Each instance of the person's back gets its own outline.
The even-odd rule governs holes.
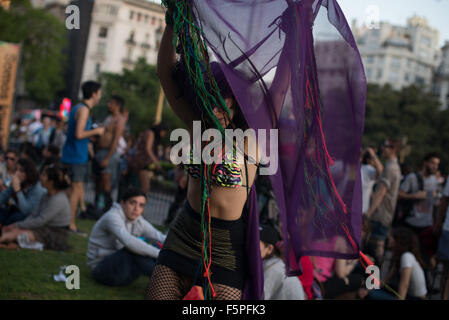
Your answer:
[[[76,131],[77,121],[76,117],[77,111],[81,108],[88,107],[83,103],[78,103],[70,112],[68,122],[68,127],[66,137],[66,141],[63,148],[62,155],[62,162],[69,164],[77,164],[86,163],[88,160],[88,148],[89,138],[79,139],[76,138]],[[89,116],[85,128],[86,131],[91,129],[91,119]]]
[[[402,254],[400,261],[400,271],[404,268],[411,268],[411,272],[410,281],[407,293],[408,298],[418,298],[426,296],[427,293],[425,275],[423,269],[412,252],[406,252]]]
[[[373,214],[372,220],[381,222],[385,226],[391,226],[397,202],[400,181],[401,173],[399,165],[397,159],[390,159],[386,161],[386,162],[384,171],[381,176],[380,181],[386,185],[387,189],[386,193],[380,204],[377,209]]]
[[[277,256],[273,256],[263,261],[264,273],[264,300],[304,300],[305,296],[303,287],[297,276],[287,277],[285,273],[285,265],[282,259]]]
[[[68,198],[65,191],[61,191],[50,197],[48,193],[44,195],[35,211],[23,221],[17,224],[22,228],[31,229],[44,226],[51,227],[68,227],[70,222],[70,206]]]

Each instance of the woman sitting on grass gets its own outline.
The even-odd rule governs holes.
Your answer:
[[[4,227],[0,240],[0,247],[7,248],[16,248],[20,245],[27,245],[37,242],[43,243],[45,249],[58,250],[67,250],[67,232],[70,221],[70,205],[65,191],[69,186],[70,182],[66,170],[59,165],[55,164],[51,164],[43,168],[40,178],[42,186],[47,189],[48,193],[42,197],[36,211],[24,220],[8,226]]]

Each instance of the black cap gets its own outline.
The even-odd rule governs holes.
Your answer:
[[[277,230],[273,227],[269,225],[260,225],[259,229],[260,231],[260,240],[267,244],[271,244],[275,246],[281,239],[279,234]]]

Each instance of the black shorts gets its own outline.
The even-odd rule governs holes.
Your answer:
[[[157,264],[165,265],[180,274],[196,279],[195,284],[203,287],[205,278],[203,277],[204,269],[201,256],[202,249],[201,222],[201,216],[191,208],[187,200],[183,209],[178,215],[172,225],[158,257]],[[245,236],[246,226],[243,219],[232,221],[223,220],[211,217],[212,254],[211,273],[211,282],[215,284],[220,284],[230,286],[238,289],[243,290],[247,273],[247,264],[245,254]]]

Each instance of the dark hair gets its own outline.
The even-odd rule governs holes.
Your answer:
[[[94,93],[96,93],[100,88],[101,90],[101,84],[97,82],[93,81],[86,81],[88,82],[84,82],[82,86],[83,99],[90,99]]]
[[[440,159],[440,157],[438,153],[434,152],[429,152],[431,153],[428,153],[424,156],[423,161],[426,162],[432,159],[432,158],[436,158]]]
[[[271,257],[274,253],[275,256],[281,257],[281,253],[277,245],[281,239],[281,237],[278,231],[269,223],[267,224],[261,224],[259,228],[260,234],[260,239],[265,246],[266,247],[269,245],[273,245],[274,249],[273,248],[273,253],[272,255],[268,256],[267,258]]]
[[[22,183],[21,187],[27,187],[25,186],[35,185],[39,180],[39,175],[36,164],[30,159],[26,158],[20,158],[18,161],[18,165],[19,165],[23,168],[26,175],[26,180]]]
[[[124,98],[118,95],[112,95],[110,98],[110,100],[112,100],[116,102],[119,106],[120,112],[123,112],[123,107],[124,109],[125,102]]]
[[[210,69],[221,95],[224,99],[229,98],[233,98],[234,102],[234,115],[231,122],[233,129],[239,128],[243,130],[247,130],[248,125],[242,112],[241,109],[236,100],[232,90],[218,62],[212,62],[210,65]],[[186,66],[181,56],[181,60],[176,65],[172,76],[177,85],[179,93],[178,98],[184,97],[187,102],[192,105],[196,113],[201,114],[202,111],[200,106],[199,99],[188,78]],[[206,89],[211,90],[212,84],[206,81],[205,84]],[[212,126],[206,117],[206,127]]]
[[[122,201],[125,202],[131,198],[141,196],[145,197],[146,200],[146,195],[141,189],[134,187],[128,187],[124,193],[121,198]]]
[[[397,155],[400,153],[402,146],[402,144],[400,140],[396,139],[387,138],[385,142],[388,142],[392,147]]]
[[[59,162],[55,162],[43,166],[42,172],[45,172],[48,178],[48,180],[53,182],[53,185],[56,190],[63,190],[67,189],[70,185],[71,183],[68,172],[68,169],[63,167]]]
[[[59,157],[60,150],[59,147],[58,147],[54,145],[49,145],[46,147],[48,152],[49,152],[51,156],[56,158]]]
[[[16,157],[19,156],[19,151],[15,149],[7,149],[5,153],[5,155],[9,153],[14,153]]]
[[[362,156],[362,164],[368,164],[368,161],[372,158],[371,154],[367,151],[365,151]]]
[[[404,227],[399,227],[393,230],[392,236],[394,240],[393,257],[393,267],[397,269],[399,265],[402,254],[406,252],[411,252],[415,257],[421,266],[425,269],[425,264],[421,257],[419,240],[417,236],[411,229]]]

